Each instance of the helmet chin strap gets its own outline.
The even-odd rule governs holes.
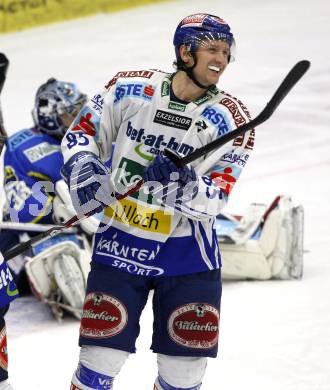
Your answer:
[[[212,84],[208,86],[201,84],[196,78],[193,71],[197,64],[197,59],[195,53],[191,53],[192,56],[194,60],[194,65],[190,67],[188,67],[184,65],[179,66],[178,69],[184,71],[193,82],[196,86],[202,89],[206,89],[210,88],[213,84]]]

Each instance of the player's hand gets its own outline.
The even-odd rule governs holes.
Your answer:
[[[176,181],[183,186],[192,181],[196,181],[197,176],[193,167],[185,166],[181,168],[177,167],[170,159],[162,154],[159,154],[145,170],[143,178],[144,182],[153,181],[157,181],[165,186],[172,181]]]
[[[110,173],[108,169],[98,157],[94,153],[81,151],[72,156],[64,165],[61,170],[61,175],[69,187],[72,203],[78,215],[78,216],[87,215],[92,215],[101,212],[105,206],[106,207],[116,201],[115,192],[110,179]]]
[[[163,191],[161,195],[162,200],[164,203],[164,197],[170,193],[165,188],[170,188],[171,193],[176,192],[176,202],[182,200],[183,192],[190,192],[185,194],[190,199],[195,196],[197,190],[198,190],[196,173],[193,167],[188,166],[178,167],[167,157],[160,153],[145,170],[143,179],[147,187],[155,188],[155,182],[160,183],[163,187]],[[156,196],[157,191],[150,190]],[[186,191],[184,191],[186,186]],[[147,184],[150,183],[150,186]]]

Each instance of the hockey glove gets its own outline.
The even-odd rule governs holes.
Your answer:
[[[105,206],[106,207],[116,201],[115,192],[110,180],[110,173],[107,168],[99,158],[94,153],[81,151],[72,156],[64,165],[61,170],[62,177],[69,187],[72,203],[77,213],[81,218],[84,215],[92,215],[101,212]]]
[[[170,198],[176,204],[171,206],[176,206],[187,200],[190,200],[196,196],[198,189],[197,177],[193,167],[187,166],[180,168],[175,165],[170,159],[162,154],[159,154],[145,170],[143,179],[153,196],[162,200],[162,202],[168,205]],[[154,184],[158,182],[158,186]]]
[[[73,206],[68,186],[63,180],[60,180],[55,183],[55,191],[56,195],[53,201],[53,212],[52,216],[55,224],[61,224],[65,223],[77,214]],[[89,235],[92,235],[96,233],[102,214],[94,214],[92,217],[86,218],[81,219],[79,225],[84,232]]]

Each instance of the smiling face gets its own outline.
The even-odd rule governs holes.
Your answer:
[[[196,52],[197,64],[194,69],[195,75],[199,82],[204,85],[208,85],[217,84],[220,76],[228,65],[230,53],[230,47],[228,43],[220,40],[207,41],[209,42],[204,41],[202,45],[198,48]]]

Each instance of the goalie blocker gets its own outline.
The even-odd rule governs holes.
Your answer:
[[[304,211],[302,206],[294,206],[292,200],[289,196],[278,196],[268,208],[263,204],[252,203],[244,216],[239,218],[226,214],[221,214],[217,219],[217,235],[219,242],[222,259],[222,275],[223,279],[237,280],[242,279],[254,279],[258,280],[277,279],[283,280],[292,279],[301,279],[303,274],[303,235]]]

